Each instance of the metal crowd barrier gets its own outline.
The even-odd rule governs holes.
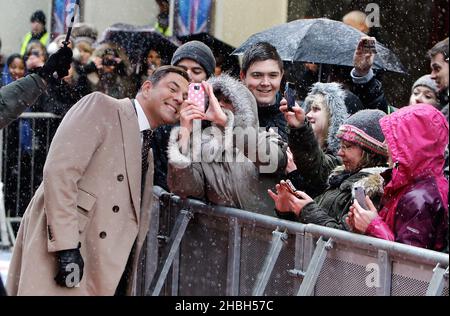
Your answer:
[[[9,247],[15,244],[15,231],[13,226],[21,222],[21,217],[34,194],[42,179],[43,166],[50,146],[51,141],[60,121],[60,116],[50,113],[25,112],[15,121],[5,128],[0,131],[0,147],[1,151],[0,160],[1,183],[0,184],[0,246]],[[24,127],[30,132],[27,145],[23,145],[24,131]]]
[[[297,223],[233,208],[207,205],[197,200],[181,199],[155,186],[150,229],[141,259],[136,286],[136,294],[158,296],[176,295],[197,296],[292,296],[326,296],[330,295],[345,296],[351,295],[366,296],[448,296],[448,274],[449,256],[446,254],[315,225]]]

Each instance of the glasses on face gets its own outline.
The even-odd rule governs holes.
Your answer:
[[[354,148],[356,146],[352,144],[348,144],[342,143],[340,145],[341,150],[344,151],[348,151]]]

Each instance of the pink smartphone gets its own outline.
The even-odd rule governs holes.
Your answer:
[[[203,85],[199,83],[192,83],[189,85],[188,96],[188,100],[191,101],[197,105],[201,111],[205,112],[205,106],[206,102],[205,91]]]

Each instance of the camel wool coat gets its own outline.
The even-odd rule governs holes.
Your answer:
[[[149,166],[146,178],[146,189],[141,201],[141,149],[140,132],[136,113],[132,101],[128,99],[118,100],[97,92],[85,97],[72,107],[63,120],[52,142],[45,165],[43,181],[25,212],[19,231],[8,276],[7,289],[9,295],[114,295],[125,268],[133,273],[127,283],[127,294],[131,294],[136,273],[139,255],[149,226],[153,180],[153,155],[149,152]],[[57,270],[56,251],[77,248],[80,242],[81,254],[84,260],[84,275],[78,287],[72,288],[64,288],[57,285],[54,280]]]

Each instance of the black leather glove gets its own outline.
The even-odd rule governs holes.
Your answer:
[[[37,72],[43,79],[47,81],[52,78],[55,72],[58,74],[58,78],[61,79],[68,75],[70,67],[72,62],[72,58],[73,54],[72,49],[66,46],[64,46],[57,51],[57,52],[50,56],[46,63]]]
[[[72,249],[60,251],[56,252],[57,259],[58,271],[56,277],[54,278],[57,284],[63,287],[72,288],[76,286],[81,282],[83,275],[84,266],[84,262],[79,249],[81,245],[80,244],[78,249]]]

